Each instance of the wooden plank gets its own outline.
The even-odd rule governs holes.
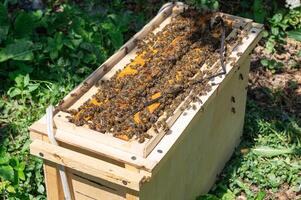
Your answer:
[[[103,134],[101,133],[88,128],[76,126],[76,125],[70,122],[69,123],[67,118],[65,117],[69,115],[70,114],[63,112],[59,112],[54,118],[55,125],[57,129],[56,137],[59,137],[67,131],[73,134],[71,136],[75,135],[98,143],[117,148],[125,152],[127,152],[140,156],[144,157],[143,153],[145,148],[145,144],[143,143],[139,143],[139,142],[135,140],[130,142],[119,139],[115,137],[114,138],[112,134]]]
[[[85,155],[57,146],[38,140],[36,140],[31,143],[30,147],[30,151],[32,155],[38,156],[42,158],[65,166],[74,170],[80,171],[87,174],[94,176],[131,189],[138,191],[139,189],[140,182],[145,176],[138,173],[135,173],[120,167]]]
[[[184,199],[193,200],[199,195],[207,192],[211,187],[217,175],[223,167],[225,163],[230,157],[236,144],[238,143],[242,130],[245,110],[247,78],[242,80],[240,78],[240,74],[247,77],[249,66],[249,57],[243,63],[237,72],[232,71],[233,75],[230,80],[226,82],[224,89],[214,93],[210,98],[206,106],[204,111],[199,112],[191,118],[193,109],[187,111],[187,115],[180,122],[176,122],[172,128],[171,134],[164,136],[159,146],[163,143],[170,141],[168,137],[172,138],[179,128],[182,133],[163,158],[158,165],[159,170],[154,173],[149,183],[142,185],[140,193],[140,198],[144,200],[152,200],[150,199],[163,200],[167,199],[180,200]],[[189,121],[189,125],[184,128],[181,124]],[[155,150],[160,150],[164,152],[165,148],[157,149],[158,145]],[[235,102],[231,101],[233,95],[235,98]],[[236,113],[231,110],[234,106]]]
[[[126,195],[126,200],[139,200],[139,197],[137,195],[139,194],[135,193],[135,194],[131,192],[127,192]],[[136,172],[138,173],[141,171],[135,167],[131,165],[125,165],[125,168],[129,170],[130,171]]]
[[[63,199],[64,197],[64,195],[61,188],[61,183],[59,178],[59,174],[57,169],[57,165],[55,163],[48,161],[44,160],[43,169],[44,167],[44,175],[45,179],[46,191],[47,199],[50,200],[54,200]]]
[[[156,163],[146,158],[141,157],[134,154],[125,152],[115,148],[107,146],[97,142],[98,141],[93,141],[86,138],[76,136],[73,133],[58,131],[57,132],[56,138],[60,141],[73,145],[79,148],[85,149],[94,153],[105,156],[109,158],[117,160],[117,161],[132,165],[136,167],[136,168],[143,169],[150,171]]]
[[[80,153],[80,149],[82,149],[92,153],[84,152],[88,155],[92,156],[91,153],[96,154],[124,163],[133,165],[137,168],[142,169],[149,171],[157,164],[149,159],[145,158],[129,153],[99,143],[94,141],[92,141],[82,137],[79,137],[71,133],[64,131],[64,134],[60,134],[60,132],[55,129],[54,132],[59,134],[56,135],[56,139],[60,142],[71,145],[77,148]],[[35,123],[31,130],[31,138],[32,140],[41,138],[39,137],[44,135],[40,131],[46,126],[43,121],[38,122],[40,123]],[[93,157],[97,157],[95,156],[92,155]]]
[[[125,200],[125,192],[123,191],[119,191],[114,188],[112,188],[101,183],[96,182],[89,180],[84,177],[82,177],[72,174],[71,176],[72,184],[74,187],[74,195],[76,200],[102,200],[106,199],[111,200]]]
[[[45,181],[46,191],[47,198],[48,200],[52,200],[63,199],[64,197],[63,191],[58,169],[57,166],[57,164],[46,160],[43,160],[43,165]],[[49,142],[47,137],[43,136],[42,136],[38,138],[43,141]],[[30,134],[38,137],[38,136],[33,133]]]

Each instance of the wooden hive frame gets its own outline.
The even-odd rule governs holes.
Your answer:
[[[210,81],[214,85],[209,93],[200,97],[203,103],[197,103],[195,110],[191,109],[187,110],[185,115],[177,109],[168,121],[170,128],[168,134],[162,131],[143,144],[133,141],[125,141],[81,127],[76,127],[65,119],[67,113],[61,112],[55,113],[54,119],[55,123],[55,137],[60,146],[51,145],[47,136],[45,116],[30,126],[30,134],[33,141],[30,147],[31,153],[44,159],[44,170],[46,179],[47,195],[48,199],[62,199],[61,183],[58,174],[58,164],[66,166],[70,186],[74,199],[193,199],[197,195],[207,191],[215,179],[216,174],[220,171],[233,150],[239,139],[242,130],[246,97],[246,89],[250,58],[249,54],[261,37],[262,26],[244,18],[218,13],[225,19],[235,21],[233,31],[228,35],[229,39],[236,36],[238,27],[243,27],[245,34],[242,44],[235,44],[230,55],[238,65],[234,68],[230,63],[226,64],[227,73]],[[162,11],[131,39],[66,97],[60,105],[61,108],[76,108],[92,96],[97,90],[95,83],[100,79],[108,79],[119,69],[123,67],[135,56],[136,48],[135,40],[144,38],[150,31],[158,31],[170,21],[171,16],[182,11],[187,6],[181,3],[173,3],[163,7]],[[176,185],[177,179],[176,174],[187,177],[183,184]],[[199,175],[193,174],[199,170]]]

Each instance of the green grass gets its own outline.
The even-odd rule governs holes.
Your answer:
[[[0,8],[0,172],[0,195],[5,199],[45,199],[45,190],[42,172],[42,161],[29,155],[29,139],[28,126],[41,117],[49,104],[55,104],[69,92],[104,61],[132,35],[142,27],[147,21],[155,15],[161,4],[145,3],[138,0],[132,5],[126,4],[121,1],[115,0],[110,3],[106,2],[97,4],[92,1],[81,1],[81,3],[60,3],[50,0],[43,12],[20,9],[19,1],[1,1]],[[299,120],[287,114],[276,105],[272,108],[263,107],[257,102],[249,98],[247,105],[245,128],[242,142],[227,165],[208,198],[231,199],[242,191],[251,199],[261,199],[267,189],[277,190],[284,183],[288,183],[293,189],[298,190],[301,183],[300,176],[300,139],[301,133]],[[242,8],[243,14],[266,22],[268,26],[278,28],[279,34],[267,32],[267,47],[273,51],[281,39],[286,30],[293,31],[301,25],[292,20],[288,21],[286,19],[295,19],[298,14],[276,9],[280,6],[274,4],[266,11],[264,20],[261,14],[255,12],[253,8],[261,7],[261,1],[255,0],[252,5],[243,1],[236,7],[229,8],[229,12],[236,12]],[[224,5],[215,1],[195,1],[190,2],[199,7],[206,8],[215,8],[220,5],[225,11]],[[282,18],[276,18],[270,23],[265,19],[273,16],[278,11],[282,13]],[[262,61],[267,63],[272,71],[275,67],[268,61]],[[271,93],[270,98],[275,102],[276,94]],[[260,192],[252,190],[253,185],[258,187]],[[300,37],[296,31],[290,34]]]
[[[285,182],[295,191],[299,193],[301,182],[300,172],[301,170],[301,162],[300,158],[301,152],[301,129],[297,121],[292,118],[285,118],[283,111],[272,109],[265,109],[252,100],[248,98],[246,113],[244,132],[242,140],[231,159],[227,164],[221,175],[219,180],[211,191],[218,199],[231,199],[241,194],[241,192],[245,193],[248,199],[258,199],[257,194],[264,196],[265,192],[270,189],[276,193]],[[200,197],[199,199],[205,199],[209,196],[205,197]]]

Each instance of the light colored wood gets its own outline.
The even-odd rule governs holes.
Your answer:
[[[61,189],[62,187],[61,181],[59,175],[58,167],[57,164],[47,160],[43,160],[44,175],[45,179],[46,191],[47,199],[50,200],[54,200],[63,199],[64,197],[63,190]],[[38,138],[42,141],[44,141],[49,142],[48,138],[44,136],[40,136],[42,137]],[[35,135],[36,137],[38,136],[33,133],[31,133],[31,135]]]
[[[138,156],[134,154],[128,153],[112,147],[107,146],[97,142],[98,141],[94,141],[81,137],[79,137],[71,133],[64,131],[61,135],[61,131],[57,131],[57,137],[59,140],[75,146],[79,148],[85,149],[94,153],[99,154],[118,161],[121,162],[128,164],[134,165],[136,168],[143,169],[150,171],[156,164],[156,162],[149,159]]]
[[[172,147],[165,155],[158,165],[159,172],[154,173],[149,183],[143,184],[140,193],[140,199],[147,200],[153,199],[160,200],[172,199],[175,200],[193,200],[199,195],[207,192],[214,182],[217,175],[231,155],[235,146],[239,140],[242,130],[246,97],[247,78],[241,80],[238,78],[240,73],[247,77],[249,66],[249,60],[245,60],[239,71],[237,71],[227,83],[223,90],[216,92],[211,96],[212,100],[208,102],[204,111],[198,113],[190,122],[176,142]],[[235,96],[235,103],[231,102],[231,96]],[[232,107],[235,107],[237,113],[232,113]],[[179,128],[180,124],[175,124],[175,128]],[[172,137],[173,131],[170,135],[164,137]]]
[[[71,137],[76,136],[78,136],[87,139],[91,141],[94,141],[100,144],[105,144],[105,145],[114,147],[126,152],[132,153],[143,157],[144,147],[145,149],[145,144],[139,142],[135,140],[130,142],[122,140],[112,136],[111,134],[103,134],[85,127],[79,127],[72,123],[68,121],[69,120],[65,117],[69,115],[70,114],[63,112],[59,112],[54,118],[55,125],[57,130],[56,137],[60,137],[59,133],[60,134],[65,134],[65,132],[69,132],[73,134],[74,135],[70,135]]]
[[[47,160],[63,165],[67,167],[99,178],[104,179],[116,184],[121,185],[134,190],[139,190],[140,181],[144,178],[144,175],[137,173],[132,172],[120,167],[88,156],[57,146],[38,140],[34,140],[30,146],[30,153],[33,155],[38,156]]]
[[[57,164],[49,161],[45,160],[43,165],[44,171],[45,183],[46,187],[46,191],[47,199],[50,200],[54,200],[63,199],[64,197],[63,192],[61,188],[61,184],[57,168]]]
[[[125,200],[125,195],[124,191],[119,191],[114,188],[109,187],[100,183],[94,182],[82,177],[75,175],[71,175],[72,184],[74,188],[74,194],[75,200],[102,200],[106,199],[111,200]]]
[[[139,200],[139,196],[138,198],[137,194],[129,193],[130,192],[126,193],[126,200]],[[130,171],[131,171],[139,173],[141,171],[135,167],[131,165],[125,165],[125,168],[129,170]]]
[[[156,162],[149,159],[138,156],[134,154],[128,153],[106,145],[104,145],[95,141],[92,141],[82,137],[77,136],[71,133],[64,131],[64,134],[60,134],[60,131],[56,131],[57,135],[56,134],[56,139],[59,141],[73,146],[80,150],[80,149],[85,150],[94,154],[96,154],[107,157],[114,160],[128,164],[134,165],[136,168],[143,169],[150,171],[156,164]],[[42,133],[38,132],[36,128],[41,128],[45,126],[47,126],[43,124],[45,123],[40,121],[39,123],[35,123],[32,129],[31,130],[31,136],[32,140],[37,139],[44,135]],[[135,159],[132,159],[134,155]],[[85,154],[89,155],[88,153]]]

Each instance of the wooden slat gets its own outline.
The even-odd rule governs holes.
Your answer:
[[[135,173],[125,169],[109,163],[90,157],[70,150],[57,146],[38,140],[34,140],[30,146],[30,153],[34,155],[42,158],[65,166],[72,169],[103,179],[111,182],[134,190],[139,191],[140,183],[144,176],[138,173]]]
[[[69,115],[70,114],[63,112],[59,112],[54,118],[55,125],[57,130],[61,132],[56,134],[56,137],[59,137],[59,134],[64,134],[64,132],[69,132],[77,136],[109,146],[114,147],[123,151],[135,154],[136,155],[144,157],[143,152],[145,146],[146,145],[135,140],[130,142],[126,141],[116,138],[109,134],[103,134],[99,132],[83,127],[79,127],[74,124],[70,122],[69,123],[67,118],[65,117]]]
[[[71,181],[74,187],[74,192],[75,200],[107,200],[105,199],[112,200],[124,200],[125,198],[125,192],[121,190],[120,191],[105,185],[102,183],[98,183],[76,175],[72,174],[71,177]]]
[[[64,134],[60,134],[60,132],[55,129],[54,130],[55,133],[59,133],[55,136],[58,141],[64,143],[69,144],[77,148],[89,151],[93,153],[113,159],[120,162],[133,165],[137,168],[142,169],[149,171],[157,164],[149,159],[138,156],[134,154],[125,152],[109,146],[75,135],[64,130]],[[44,136],[43,131],[46,126],[45,122],[41,120],[32,125],[30,134],[32,140],[39,139]]]
[[[126,195],[126,200],[139,200],[139,196],[138,198],[137,194],[135,194],[127,192]],[[136,172],[138,173],[141,171],[135,167],[131,165],[125,165],[125,168],[129,170],[130,171]]]
[[[44,173],[46,189],[47,199],[50,200],[55,200],[64,198],[63,191],[61,187],[57,166],[55,163],[48,161],[44,161]]]
[[[47,198],[48,200],[52,200],[63,199],[64,197],[62,186],[59,173],[58,166],[57,164],[46,160],[43,160],[43,166],[44,170],[45,182]],[[46,142],[49,142],[48,138],[45,136],[41,136],[39,139]],[[37,134],[36,137],[38,137]]]

